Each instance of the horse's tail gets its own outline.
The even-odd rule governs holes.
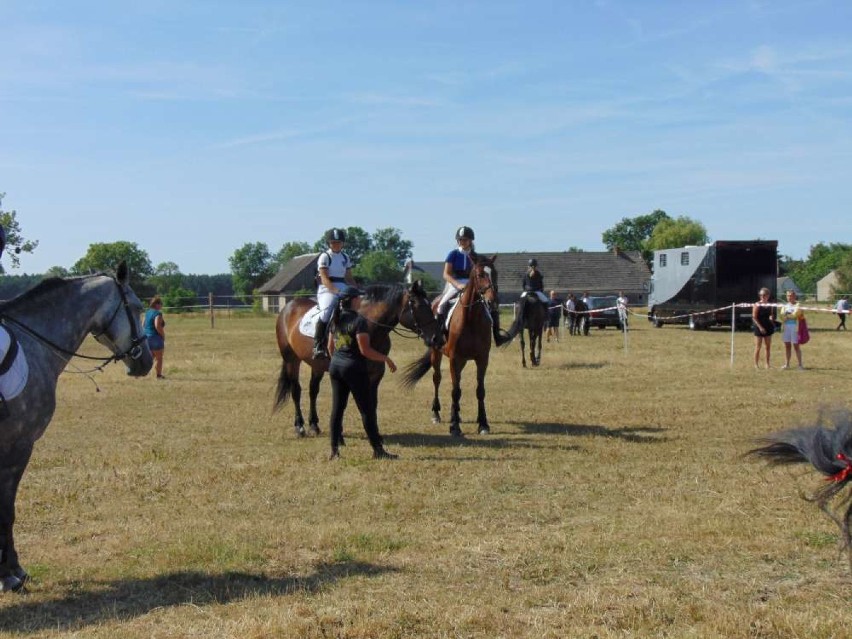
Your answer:
[[[278,412],[291,395],[293,387],[298,380],[297,376],[292,373],[294,369],[293,365],[295,354],[289,346],[285,346],[282,355],[282,364],[278,380],[275,401],[273,407],[273,412]]]
[[[763,446],[751,450],[746,454],[765,459],[775,465],[801,463],[809,463],[831,482],[817,491],[812,499],[823,506],[833,496],[843,489],[852,479],[852,422],[848,413],[843,412],[834,416],[835,429],[821,425],[796,428],[770,434],[762,438]]]
[[[408,389],[413,388],[416,383],[425,376],[431,367],[431,362],[432,350],[430,347],[419,359],[405,367],[401,382],[402,387]]]
[[[507,345],[510,339],[512,339],[518,335],[524,328],[524,304],[518,304],[517,309],[516,316],[506,332],[509,339],[505,340]]]

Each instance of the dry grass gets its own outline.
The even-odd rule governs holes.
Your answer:
[[[621,334],[611,329],[546,345],[541,369],[521,370],[516,344],[493,354],[488,377],[490,437],[475,435],[472,367],[466,370],[462,411],[467,438],[459,442],[429,421],[430,378],[408,393],[388,374],[381,390],[380,424],[397,462],[374,462],[353,409],[346,417],[347,444],[341,462],[328,462],[326,438],[297,440],[292,433],[292,408],[269,414],[279,364],[272,318],[220,320],[212,331],[207,320],[170,317],[165,381],[125,379],[118,366],[99,376],[100,394],[85,376],[64,375],[59,386],[59,411],[33,458],[19,497],[17,544],[32,578],[29,595],[0,597],[0,629],[9,634],[45,637],[775,637],[841,638],[849,633],[850,575],[832,523],[797,494],[820,484],[815,472],[774,470],[740,457],[760,434],[814,418],[821,406],[849,405],[852,336],[833,332],[834,316],[810,316],[814,340],[804,348],[807,372],[752,369],[750,333],[737,333],[735,366],[730,366],[730,332],[693,332],[673,326],[657,330],[635,318],[626,352]],[[402,365],[421,353],[414,342],[396,338],[393,353]],[[325,420],[330,392],[326,383],[320,400]],[[775,364],[781,364],[782,344],[776,339]],[[448,416],[449,388],[441,397]]]

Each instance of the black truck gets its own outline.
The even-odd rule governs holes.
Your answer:
[[[649,308],[648,319],[658,328],[667,323],[687,324],[691,329],[703,329],[719,324],[730,326],[732,317],[731,305],[756,301],[759,288],[766,287],[770,292],[770,300],[776,301],[778,265],[776,241],[755,240],[751,241],[718,241],[704,245],[654,251],[653,273],[649,295]],[[751,307],[735,308],[735,321],[738,327],[749,327],[751,323]]]

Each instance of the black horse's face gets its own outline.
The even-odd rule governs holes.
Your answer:
[[[407,292],[407,300],[400,321],[402,325],[418,334],[429,347],[439,347],[443,345],[443,331],[439,329],[437,321],[432,311],[431,305],[420,280],[411,284]]]

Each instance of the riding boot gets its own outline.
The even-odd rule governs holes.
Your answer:
[[[316,325],[314,339],[314,346],[312,356],[315,359],[328,359],[328,353],[326,349],[326,334],[327,322],[318,319]]]
[[[495,344],[499,347],[508,343],[512,340],[512,336],[501,332],[499,324],[500,318],[499,309],[492,309],[490,313],[492,321],[492,327]]]
[[[448,313],[446,311],[440,312],[436,315],[436,320],[437,324],[442,332],[442,333],[446,333],[446,322]]]

